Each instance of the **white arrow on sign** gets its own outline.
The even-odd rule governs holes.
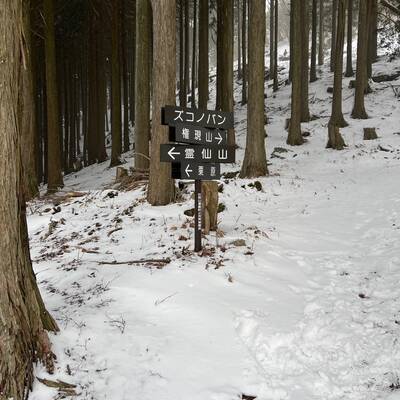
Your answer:
[[[190,174],[188,173],[194,172],[188,168],[191,166],[188,164],[186,168],[185,167],[185,171],[187,175],[187,177],[190,177]]]
[[[174,161],[175,159],[174,155],[180,155],[180,152],[176,152],[172,151],[175,150],[175,147],[172,147],[168,152],[168,154]]]
[[[219,141],[218,145],[219,144],[221,144],[221,142],[223,139],[220,132],[218,130],[218,136],[216,137]]]

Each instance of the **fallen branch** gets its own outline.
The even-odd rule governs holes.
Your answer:
[[[168,258],[156,259],[145,259],[137,260],[117,261],[99,261],[98,264],[101,265],[123,265],[144,264],[152,264],[165,265],[170,263],[171,259],[167,257]]]
[[[115,228],[111,230],[108,232],[108,236],[112,236],[110,235],[118,231],[122,230],[122,228],[120,227],[116,227],[118,228]]]
[[[47,379],[37,377],[38,381],[48,387],[58,389],[58,391],[64,395],[71,396],[77,396],[77,394],[75,390],[76,386],[76,385],[72,384],[59,380],[55,381]]]

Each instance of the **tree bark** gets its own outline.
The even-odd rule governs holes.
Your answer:
[[[245,155],[240,175],[242,178],[248,177],[265,176],[268,172],[267,167],[265,146],[264,115],[264,66],[265,28],[265,7],[264,0],[251,0],[249,4],[249,88],[247,114],[247,131]]]
[[[122,150],[122,131],[121,108],[121,80],[120,57],[120,30],[121,26],[120,22],[121,14],[121,0],[115,0],[112,9],[112,51],[111,58],[112,80],[112,127],[111,126],[112,134],[112,149],[110,167],[113,167],[121,163],[120,158]]]
[[[153,81],[152,122],[150,172],[147,198],[150,204],[155,205],[165,205],[173,201],[174,197],[174,185],[171,176],[171,167],[170,163],[160,163],[160,145],[169,141],[169,130],[167,126],[161,125],[161,107],[175,104],[176,54],[176,7],[175,0],[152,0],[154,43]]]
[[[279,14],[278,7],[279,9],[278,0],[275,0],[274,13],[274,47],[273,56],[274,60],[273,79],[273,90],[275,93],[278,89],[278,16]]]
[[[34,378],[33,371],[33,363],[39,360],[44,361],[50,373],[53,368],[53,358],[48,337],[43,325],[40,305],[38,301],[39,292],[34,278],[30,261],[24,210],[25,210],[20,142],[20,128],[18,120],[19,97],[23,95],[19,91],[21,55],[27,50],[21,47],[23,40],[21,35],[23,31],[22,0],[0,0],[0,57],[3,61],[0,66],[0,137],[2,145],[0,149],[0,224],[2,232],[0,239],[0,355],[0,392],[2,397],[17,400],[25,400]]]
[[[350,77],[354,75],[354,73],[352,65],[352,41],[353,19],[353,0],[348,0],[347,9],[347,45],[346,66],[346,70],[345,75],[346,77]]]
[[[241,79],[242,75],[242,69],[241,48],[241,1],[237,0],[237,51],[238,71],[238,79]]]
[[[216,109],[228,112],[233,112],[233,28],[233,0],[220,0],[217,4],[217,102]],[[235,137],[233,129],[228,129],[228,145],[235,145]]]
[[[302,18],[301,14],[302,2],[301,0],[291,0],[291,11],[290,16],[292,19],[292,31],[291,29],[293,47],[291,56],[292,60],[292,82],[291,105],[291,116],[288,132],[287,144],[292,145],[300,145],[304,143],[304,140],[301,133],[301,101],[302,77],[302,52],[301,48],[302,44]]]
[[[207,109],[208,98],[209,94],[209,37],[209,9],[208,0],[200,0],[199,5],[199,55],[198,68],[199,74],[198,78],[199,84],[198,94],[199,98],[199,109]]]
[[[270,4],[270,20],[269,33],[270,31],[269,38],[270,56],[269,75],[269,79],[273,79],[272,78],[274,74],[274,24],[275,20],[274,18],[275,8],[274,6],[275,0],[269,0]],[[249,24],[249,26],[249,31],[251,28]]]
[[[310,82],[313,82],[317,80],[316,70],[317,46],[317,0],[312,0],[312,34],[311,55],[310,80]]]
[[[24,152],[24,157],[22,158],[23,166],[23,179],[24,195],[26,200],[30,200],[38,194],[38,184],[36,172],[36,139],[37,135],[36,112],[36,106],[33,82],[34,77],[33,72],[32,47],[30,16],[30,0],[23,0],[23,24],[25,43],[25,64],[21,64],[20,85],[22,93],[20,104],[20,110],[19,114],[21,118],[20,124],[21,128],[21,146]]]
[[[309,13],[308,0],[302,3],[301,10],[301,56],[301,77],[302,75],[301,84],[301,122],[307,122],[310,120],[309,103],[308,95],[309,93],[309,30]]]
[[[242,57],[242,98],[241,102],[244,106],[247,102],[247,45],[246,47],[247,39],[247,0],[242,0]]]
[[[194,0],[193,5],[193,19],[192,52],[192,56],[191,79],[191,107],[194,108],[196,107],[196,68],[197,38],[196,40],[197,34],[197,0]]]
[[[184,74],[185,66],[184,68],[185,60],[184,55],[185,51],[184,40],[185,42],[184,33],[184,4],[185,0],[180,0],[179,3],[179,103],[181,107],[186,107],[186,98],[185,87]]]
[[[334,71],[335,53],[336,34],[337,26],[337,10],[338,0],[333,0],[332,3],[332,12],[331,33],[331,44],[330,65],[330,69],[332,73]]]
[[[324,0],[319,0],[319,39],[318,60],[318,64],[323,66],[324,62]]]
[[[377,35],[378,25],[377,27],[378,21],[378,5],[377,0],[372,0],[370,6],[369,40],[368,41],[369,44],[368,49],[368,78],[371,78],[372,74],[372,64],[376,62],[377,58]]]
[[[360,1],[359,8],[358,34],[357,47],[357,56],[356,77],[355,100],[352,113],[352,117],[356,119],[367,119],[368,117],[365,109],[364,100],[364,96],[367,85],[367,70],[368,48],[368,10],[370,6],[370,0],[363,1]]]
[[[150,57],[151,35],[151,5],[150,0],[136,0],[136,52],[137,58],[136,62],[135,85],[135,101],[136,105],[135,110],[135,168],[140,169],[149,169],[149,160],[150,120],[150,65],[151,61]]]
[[[183,107],[187,107],[187,95],[189,91],[189,87],[190,83],[189,78],[189,41],[189,28],[190,24],[189,17],[189,7],[190,5],[188,1],[184,1],[185,6],[184,9],[184,37],[185,35],[184,42],[185,46],[184,57],[184,103]]]
[[[61,168],[60,126],[58,90],[57,86],[56,67],[55,29],[54,26],[54,5],[53,0],[44,0],[45,39],[46,75],[46,88],[47,110],[48,164],[48,172],[47,176],[48,182],[48,192],[54,192],[64,186]]]
[[[343,51],[345,30],[346,0],[338,0],[338,18],[337,31],[335,55],[335,60],[334,83],[333,90],[332,111],[329,123],[329,125],[333,125],[339,127],[344,127],[348,125],[343,116],[342,109],[342,85],[343,63]]]

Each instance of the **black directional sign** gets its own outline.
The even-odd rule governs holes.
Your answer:
[[[235,146],[222,146],[216,147],[197,145],[161,144],[160,149],[160,161],[165,162],[175,162],[190,161],[204,163],[235,163]]]
[[[226,130],[234,128],[233,113],[172,106],[164,106],[161,111],[161,124],[169,126],[170,141],[182,144],[169,143],[160,145],[160,161],[172,163],[172,177],[178,179],[193,179],[195,184],[195,244],[194,248],[196,252],[202,249],[201,241],[202,227],[202,189],[201,180],[221,179],[220,163],[235,163],[235,147],[227,145],[228,134]]]
[[[218,129],[204,128],[195,126],[178,124],[180,125],[170,128],[170,140],[176,142],[193,144],[212,145],[223,146],[227,145],[227,131]]]
[[[166,106],[162,108],[162,124],[172,126],[176,126],[180,124],[198,126],[207,128],[226,129],[230,129],[234,127],[233,114],[228,112],[207,110],[201,110],[193,108],[185,108],[174,106]]]
[[[183,162],[176,164],[172,164],[172,177],[176,179],[184,179],[207,180],[211,180],[220,179],[221,173],[220,168],[220,164],[211,164],[213,163],[202,164],[194,162]]]

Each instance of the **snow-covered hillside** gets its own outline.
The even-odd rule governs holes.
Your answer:
[[[146,203],[144,185],[133,191],[119,191],[112,188],[115,171],[106,163],[89,167],[64,179],[68,189],[87,193],[54,206],[50,199],[38,200],[28,206],[32,256],[37,277],[46,304],[60,326],[60,334],[50,336],[58,358],[55,375],[49,377],[39,365],[35,374],[41,378],[59,379],[76,385],[77,399],[110,400],[228,400],[242,399],[272,400],[374,400],[400,399],[400,103],[387,82],[372,84],[373,92],[365,98],[369,120],[352,120],[349,115],[353,104],[353,90],[348,88],[349,78],[344,78],[343,107],[349,126],[341,131],[348,147],[341,152],[325,149],[331,98],[327,91],[334,78],[324,66],[321,79],[310,85],[310,109],[316,119],[302,126],[310,135],[306,144],[299,147],[287,147],[284,123],[289,116],[290,86],[282,87],[275,95],[268,89],[266,104],[269,121],[266,140],[270,177],[259,179],[263,190],[254,187],[254,180],[223,179],[220,200],[226,207],[219,215],[219,238],[213,233],[204,239],[205,251],[194,255],[192,219],[183,213],[193,207],[192,186],[186,186],[178,203],[163,207],[151,207]],[[240,104],[240,82],[235,82],[235,111],[238,164],[225,166],[225,171],[238,171],[244,154],[246,111]],[[30,400],[62,398],[57,392],[36,381]],[[374,74],[400,69],[400,60],[387,63],[383,56],[374,66]],[[363,127],[376,127],[379,140],[363,141]],[[148,263],[135,264],[130,261],[150,259]]]

